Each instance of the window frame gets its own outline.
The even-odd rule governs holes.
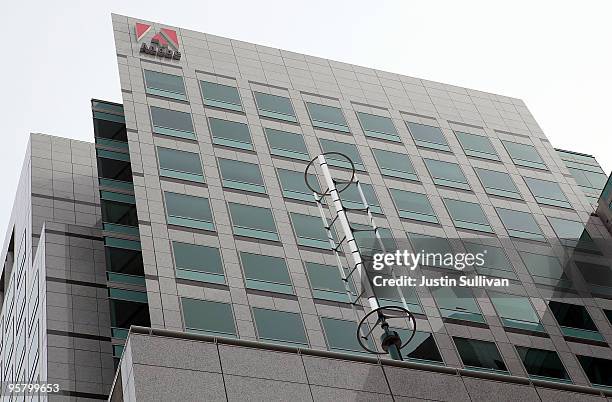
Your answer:
[[[312,125],[315,128],[331,130],[347,133],[350,133],[350,129],[347,122],[346,117],[343,112],[341,107],[331,106],[313,102],[305,101],[306,109]],[[344,122],[344,124],[333,122],[323,120],[315,119],[309,105],[314,105],[319,107],[328,108],[333,108],[339,110],[340,116]]]
[[[294,159],[305,161],[309,161],[311,160],[306,143],[302,134],[266,127],[263,127],[264,135],[270,151],[270,154],[276,156]],[[293,150],[289,149],[275,148],[272,144],[270,140],[270,135],[276,135],[280,133],[295,136],[300,139],[301,143],[300,145],[303,145],[306,153]]]
[[[298,175],[303,177],[303,172],[298,172],[293,170],[277,167],[276,172],[280,186],[281,191],[284,198],[314,203],[315,201],[314,194],[308,189],[304,182],[304,186],[307,192],[303,192],[293,189],[289,189],[285,188],[285,184],[281,178],[285,172],[291,172],[290,174]],[[320,184],[316,175],[307,172],[308,177],[315,180],[309,180],[310,185],[319,191],[321,191]]]
[[[158,161],[159,176],[167,178],[176,179],[200,183],[206,183],[201,158],[199,153],[158,146],[156,146],[157,161]],[[185,158],[189,153],[191,158],[193,156],[197,157],[198,163],[200,168],[200,172],[191,172],[172,169],[162,167],[162,158],[160,152],[161,149],[163,152],[170,151],[171,153],[182,154]]]
[[[541,319],[533,305],[529,297],[495,291],[488,290],[487,293],[492,305],[504,328],[525,331],[540,333],[546,333],[546,332]],[[528,306],[533,314],[537,321],[528,320],[523,317],[518,318],[522,312],[526,312],[526,310],[521,311],[517,309],[508,314],[501,310],[510,308],[514,310],[520,303],[524,303],[524,306]],[[499,302],[504,300],[504,298],[508,298],[512,299],[512,306],[508,305],[498,304]]]
[[[502,197],[520,200],[524,199],[523,198],[511,175],[507,172],[505,172],[477,167],[473,167],[474,170],[482,186],[487,194]],[[490,183],[486,183],[481,175],[482,172],[492,172],[495,174],[506,175],[516,191],[511,191],[507,189],[498,188],[490,187]]]
[[[246,123],[209,116],[207,119],[208,125],[209,130],[212,138],[212,144],[222,146],[244,150],[250,151],[254,151],[254,146],[248,123]],[[238,126],[239,125],[246,127],[246,133],[248,136],[248,141],[231,138],[224,136],[216,135],[213,121],[224,122],[220,124],[226,124],[229,126],[234,125]]]
[[[521,239],[543,242],[548,242],[540,226],[532,214],[528,212],[505,208],[498,207],[494,207],[497,214],[505,229],[508,233],[510,237]],[[526,230],[521,230],[509,228],[504,219],[500,214],[500,210],[506,211],[510,211],[512,213],[524,214],[530,216],[533,222],[539,230],[539,233],[524,231]]]
[[[300,313],[278,310],[256,307],[252,306],[251,308],[256,335],[258,340],[278,344],[283,344],[295,347],[296,346],[302,346],[309,347],[309,342],[307,332],[304,323],[303,318]],[[260,327],[257,320],[257,311],[263,311],[274,312],[282,314],[287,314],[287,316],[291,315],[297,318],[302,325],[301,326],[303,332],[304,338],[304,342],[297,341],[284,339],[276,339],[266,336],[262,336]]]
[[[358,111],[355,111],[356,115],[361,127],[363,132],[366,137],[371,138],[380,139],[393,142],[402,143],[401,138],[391,118],[387,116],[383,116],[375,114]],[[367,125],[363,118],[366,116],[371,116],[378,119],[388,119],[392,128],[392,132],[386,132],[378,130],[374,130],[366,128]]]
[[[155,134],[190,140],[198,140],[193,122],[193,118],[191,113],[152,105],[148,107],[151,124],[152,133]],[[171,127],[168,125],[160,125],[155,122],[155,113],[154,109],[162,111],[162,113],[172,114],[188,117],[189,121],[191,124],[191,130],[185,130],[181,128]]]
[[[211,231],[216,231],[216,227],[214,221],[214,215],[212,211],[209,198],[190,195],[168,191],[163,191],[165,212],[168,225],[173,225],[190,228]],[[200,219],[195,219],[187,216],[171,215],[168,207],[167,194],[172,194],[184,197],[195,198],[202,200],[206,203],[208,211],[210,214],[210,220],[208,221]]]
[[[442,198],[443,204],[444,204],[455,227],[459,229],[473,230],[486,233],[494,233],[493,229],[483,209],[479,203],[472,202],[447,198]],[[478,208],[485,222],[473,222],[462,219],[455,217],[456,213],[449,205],[449,203],[464,204],[469,204]],[[465,206],[459,209],[464,211]]]
[[[435,185],[452,188],[470,191],[472,190],[468,180],[460,165],[457,163],[434,159],[427,158],[423,158],[423,161],[429,174],[430,174]],[[446,178],[434,173],[431,169],[436,164],[440,165],[436,168],[441,168],[443,165],[448,167],[452,165],[457,168],[457,173],[460,173],[464,180],[463,182],[452,179]]]
[[[273,94],[270,94],[253,90],[253,97],[254,97],[259,116],[289,122],[296,123],[298,122],[293,105],[291,101],[291,98]],[[273,110],[263,109],[260,104],[260,100],[258,99],[258,95],[266,96],[285,99],[288,103],[291,110],[292,110],[292,114],[288,114]]]
[[[419,182],[420,181],[410,157],[407,153],[405,154],[393,151],[379,149],[375,148],[371,148],[372,153],[379,169],[382,175],[384,176],[408,180]],[[383,154],[393,154],[401,156],[406,158],[408,162],[408,166],[411,168],[412,172],[408,171],[402,171],[387,167],[383,167],[380,158]],[[381,153],[381,155],[377,155],[377,153]]]
[[[296,294],[294,288],[290,273],[285,259],[281,257],[267,255],[247,252],[243,251],[239,251],[239,258],[244,278],[246,288],[262,291],[292,295]],[[278,263],[277,268],[284,268],[283,274],[286,274],[286,282],[278,281],[270,281],[270,280],[252,277],[252,274],[256,271],[248,267],[247,259],[246,255],[269,260],[274,260]],[[266,266],[271,267],[274,265],[272,264]]]
[[[143,69],[143,78],[145,86],[145,92],[150,95],[158,96],[182,101],[188,101],[187,93],[183,76],[179,75],[172,74],[151,70]],[[162,75],[170,77],[176,77],[180,79],[183,88],[182,93],[160,88],[150,87],[149,84],[149,78],[147,77],[147,73],[150,73]]]
[[[515,345],[516,350],[520,360],[527,373],[529,378],[546,380],[547,381],[551,381],[567,383],[572,383],[571,378],[557,352],[553,350],[539,349],[538,348],[526,347]],[[567,378],[549,377],[530,373],[530,368],[528,368],[526,364],[525,359],[530,351],[544,352],[550,356],[554,355],[560,364]]]
[[[362,158],[358,148],[356,144],[340,141],[323,138],[319,138],[319,144],[323,152],[323,153],[334,152],[343,153],[339,151],[328,151],[323,144],[330,143],[341,144],[341,146],[355,147],[356,154],[359,158],[359,162],[351,160],[353,163],[355,170],[359,171],[366,172],[365,166]],[[329,166],[347,169],[351,169],[351,164],[343,158],[337,159],[332,156],[327,155],[326,160]],[[346,155],[346,156],[350,158],[350,155]]]
[[[461,361],[465,368],[469,370],[483,371],[496,373],[509,374],[509,371],[501,354],[495,342],[456,336],[452,336],[452,339]],[[497,356],[486,356],[486,358],[494,361],[498,359],[503,367],[503,368],[486,367],[485,365],[477,365],[467,364],[466,360],[470,356],[464,356],[461,351],[466,352],[468,351],[463,348],[468,346],[471,347],[473,352],[480,361],[484,357],[479,355],[484,353],[487,348],[491,351],[496,352]]]
[[[198,244],[187,243],[176,241],[171,241],[172,257],[175,270],[175,274],[177,278],[187,280],[209,283],[225,284],[226,282],[223,259],[220,249],[216,247]],[[192,247],[199,247],[211,250],[216,250],[219,264],[217,270],[195,269],[192,267],[180,267],[177,258],[178,255],[176,246],[177,244]],[[206,266],[215,265],[210,263],[211,259],[210,257],[206,259]]]
[[[392,201],[400,217],[400,218],[413,220],[431,223],[435,224],[439,224],[439,220],[431,203],[427,194],[423,193],[419,193],[411,191],[388,187],[391,197]],[[413,211],[408,210],[400,208],[396,199],[394,195],[396,193],[407,193],[412,195],[416,195],[422,199],[427,201],[431,214],[429,214]]]
[[[531,177],[523,176],[523,179],[527,187],[538,204],[559,207],[563,208],[574,209],[573,208],[567,197],[558,183],[553,181],[536,178]],[[533,188],[531,184],[536,185],[537,182],[542,182],[549,183],[557,187],[559,194],[564,199],[557,198],[553,198],[547,197],[543,195],[537,195]],[[545,193],[550,194],[550,191]]]
[[[281,240],[278,233],[278,228],[271,208],[255,206],[255,205],[246,204],[228,201],[227,206],[234,236],[237,236],[277,242]],[[274,232],[257,228],[251,228],[235,224],[236,219],[232,213],[231,205],[236,205],[243,207],[264,210],[268,211],[272,220],[272,224],[275,230]]]
[[[267,192],[263,176],[259,164],[254,163],[241,160],[239,160],[217,157],[217,161],[221,182],[223,188],[238,190],[262,194],[267,194]],[[235,165],[230,168],[231,173],[237,171],[239,166],[250,171],[257,172],[261,181],[261,184],[257,183],[253,183],[231,179],[224,177],[228,173],[227,169],[229,163]],[[224,163],[226,168],[224,170]],[[248,168],[247,165],[251,165]]]
[[[473,157],[495,161],[501,161],[500,157],[492,143],[490,139],[486,136],[470,133],[458,130],[453,130],[454,134],[467,157]],[[493,151],[493,153],[485,151],[481,149],[478,150],[469,148],[469,145],[464,143],[466,136],[476,137],[488,143]]]
[[[228,85],[200,79],[198,79],[200,89],[202,98],[203,105],[205,106],[229,110],[239,112],[243,112],[242,99],[240,93],[237,86]],[[232,103],[224,100],[218,99],[208,98],[206,97],[205,84],[209,84],[214,85],[219,87],[230,88],[234,89],[236,91],[235,95],[237,95],[239,103]]]
[[[297,245],[306,247],[329,250],[332,249],[324,227],[321,219],[321,228],[324,238],[319,239],[302,236],[299,234],[295,224],[294,216],[299,216],[308,217],[314,219],[320,220],[320,218],[312,215],[294,212],[289,212],[290,220],[293,231],[296,238]]]
[[[312,294],[313,299],[326,300],[346,303],[350,303],[354,301],[354,297],[349,297],[345,287],[344,282],[337,266],[308,261],[303,261],[305,271]],[[335,289],[331,286],[324,288],[318,284],[314,284],[313,276],[314,269],[329,270],[333,272],[338,276],[335,279],[342,289],[343,290]],[[356,291],[352,279],[347,278],[347,281],[349,288],[355,297],[356,295]],[[345,276],[349,274],[344,266]],[[328,281],[322,281],[322,283],[328,283]]]
[[[439,126],[435,126],[427,124],[413,122],[404,120],[410,134],[417,147],[436,150],[437,151],[441,151],[453,153],[448,143],[447,139],[442,130]],[[411,125],[418,125],[439,130],[441,137],[444,141],[444,143],[433,142],[416,138],[416,137],[411,128]]]
[[[533,144],[527,144],[506,140],[501,140],[503,146],[513,162],[517,166],[530,168],[542,170],[549,170],[544,160]],[[537,156],[539,157],[540,161],[535,161],[524,159],[521,157],[516,157],[511,154],[517,151],[516,147],[513,152],[511,150],[514,145],[507,146],[509,144],[514,144],[519,146],[518,149],[522,146],[531,147]]]
[[[181,312],[181,316],[183,324],[183,328],[185,328],[185,332],[190,332],[195,333],[206,334],[214,336],[220,336],[234,338],[238,338],[238,330],[236,323],[235,315],[232,303],[228,303],[210,300],[198,299],[190,297],[179,297]],[[222,305],[228,308],[231,315],[231,321],[233,325],[234,329],[234,333],[209,329],[201,329],[189,327],[188,328],[184,304],[184,300],[188,300],[203,303],[219,305]],[[203,317],[205,315],[199,314]],[[228,320],[223,320],[226,322]]]

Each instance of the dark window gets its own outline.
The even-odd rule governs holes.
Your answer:
[[[140,251],[109,247],[105,247],[107,271],[123,274],[140,276],[144,276],[144,271],[142,257]]]
[[[268,128],[264,128],[265,133],[270,149],[272,155],[302,160],[310,160],[310,158],[303,136],[299,134]]]
[[[104,200],[102,202],[102,212],[103,222],[129,226],[138,226],[138,220],[136,211],[136,207],[132,204],[128,204]]]
[[[428,199],[427,195],[408,191],[390,188],[389,190],[393,201],[398,211],[400,217],[410,219],[434,223],[438,223],[437,217]]]
[[[200,81],[203,97],[204,105],[238,111],[243,111],[242,107],[240,97],[236,87],[204,81]]]
[[[604,339],[599,333],[595,324],[584,306],[564,303],[555,301],[549,301],[549,306],[561,328],[562,333],[566,336],[600,341],[604,341]]]
[[[450,152],[451,151],[445,137],[440,128],[432,126],[410,122],[406,122],[410,132],[417,146],[438,150]]]
[[[612,387],[612,360],[588,356],[579,356],[577,357],[591,384]]]
[[[237,122],[213,118],[209,118],[210,127],[213,139],[213,144],[248,150],[253,150],[253,146],[248,126],[246,124]]]
[[[108,158],[106,154],[99,155],[98,162],[98,174],[101,179],[100,184],[115,187],[119,184],[123,189],[124,185],[128,189],[132,189],[132,183],[133,178],[130,161]]]
[[[259,340],[269,341],[274,343],[278,343],[308,346],[308,342],[302,320],[300,314],[296,313],[265,309],[261,308],[253,308],[253,315]]]
[[[345,132],[350,132],[344,116],[340,108],[324,105],[314,103],[306,102],[306,104],[313,126],[318,128],[329,129]]]
[[[195,153],[166,148],[158,147],[157,148],[159,162],[160,176],[165,177],[204,183],[204,177],[200,158],[199,154]]]
[[[547,217],[555,233],[563,245],[569,248],[584,252],[596,254],[600,254],[598,247],[586,229],[584,224],[578,221],[575,221],[564,218]]]
[[[114,146],[122,146],[118,144],[114,144],[115,141],[127,142],[127,133],[124,116],[97,112],[94,112],[94,132],[97,142],[99,137],[100,138],[114,141],[108,144]]]
[[[366,136],[369,137],[378,138],[396,142],[402,142],[391,119],[388,117],[376,115],[360,112],[356,112],[360,123]]]
[[[254,92],[255,98],[260,117],[261,116],[292,122],[298,122],[290,100],[289,98],[276,95]]]
[[[266,190],[260,170],[259,165],[251,163],[235,160],[218,158],[223,187],[247,191],[265,194]]]
[[[179,76],[153,71],[144,70],[144,74],[146,87],[146,92],[149,94],[166,97],[179,100],[187,100],[183,78]]]
[[[150,109],[153,128],[153,132],[158,134],[187,139],[196,139],[195,133],[192,120],[190,113],[167,109],[151,106]]]
[[[458,164],[454,163],[430,159],[424,159],[425,164],[435,184],[443,186],[467,190],[470,190],[471,188],[463,172]]]
[[[411,341],[403,348],[401,350],[403,357],[410,360],[424,361],[434,363],[442,363],[443,361],[433,335],[432,333],[421,331],[416,331]],[[412,330],[393,328],[400,336],[403,343],[411,336]]]
[[[320,142],[323,152],[336,152],[347,156],[353,163],[356,170],[365,171],[365,167],[355,144],[340,142],[324,139],[320,139]],[[332,166],[350,169],[351,165],[345,157],[334,154],[326,156],[327,161],[330,166]]]
[[[195,332],[213,335],[219,335],[232,337],[236,337],[237,333],[231,304],[186,298],[181,298],[181,301],[186,332]]]
[[[570,382],[570,378],[556,352],[547,350],[543,350],[526,347],[517,346],[516,348],[526,370],[530,377],[538,377],[548,379],[556,379],[563,380]]]
[[[411,180],[418,181],[418,177],[414,169],[409,156],[404,154],[383,150],[373,148],[372,151],[382,174],[386,176]]]
[[[492,160],[500,160],[498,155],[489,138],[479,135],[456,131],[455,134],[461,145],[466,155],[469,156]]]
[[[247,288],[287,294],[294,294],[293,287],[285,260],[282,258],[264,255],[240,252],[240,257],[244,273]]]
[[[169,192],[164,192],[165,198],[168,224],[170,224],[206,230],[214,230],[214,224],[208,198],[199,197]]]
[[[225,283],[225,280],[222,261],[218,248],[200,245],[184,243],[173,241],[172,244],[176,270],[176,276],[183,279],[215,283]]]
[[[518,166],[528,167],[547,170],[547,167],[535,147],[531,145],[501,140],[503,144],[510,156],[513,162]]]
[[[612,310],[603,310],[605,315],[610,323],[611,325],[612,323]]]
[[[485,341],[458,337],[452,337],[464,365],[468,368],[475,368],[492,370],[497,371],[507,371],[505,364],[494,342]]]
[[[233,203],[228,203],[234,234],[236,235],[274,241],[279,241],[277,230],[271,210],[267,208],[253,206],[249,205]]]
[[[475,167],[474,169],[479,179],[487,194],[510,198],[517,199],[522,199],[520,192],[512,179],[508,173],[479,168]]]

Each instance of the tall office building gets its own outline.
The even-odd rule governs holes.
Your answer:
[[[126,17],[112,15],[123,104],[92,101],[96,146],[36,135],[31,140],[52,144],[27,158],[64,178],[60,185],[74,189],[69,195],[49,190],[47,177],[39,179],[41,190],[27,184],[40,174],[26,168],[4,249],[3,340],[3,380],[28,379],[60,383],[64,397],[114,400],[410,400],[604,400],[610,396],[612,355],[610,235],[594,210],[591,191],[604,183],[580,181],[577,170],[590,170],[568,152],[555,150],[521,100],[395,74]],[[357,342],[357,323],[370,311],[366,301],[348,296],[313,195],[302,180],[309,160],[326,151],[349,155],[373,216],[384,238],[416,250],[434,242],[440,251],[459,253],[487,250],[488,258],[477,274],[509,280],[509,287],[403,287],[403,298],[416,320],[415,336],[401,351],[403,361],[391,360],[380,348],[378,327],[369,346],[382,354],[367,354]],[[340,194],[353,229],[368,228],[369,221],[355,186]],[[38,363],[23,364],[18,339],[34,339],[21,327],[38,315]],[[12,272],[25,272],[28,285],[39,271],[40,307],[36,314]],[[346,178],[349,164],[330,153],[327,160],[334,177]],[[397,293],[377,288],[377,299],[385,306],[403,305]],[[65,146],[52,147],[55,142],[72,144],[88,155],[67,157]],[[410,336],[409,322],[397,320],[392,324],[404,340]],[[81,293],[87,293],[97,307],[82,315]],[[19,270],[20,241],[27,246],[26,269]],[[356,231],[357,243],[364,249],[373,236]],[[339,254],[342,265],[350,272],[349,254]],[[326,189],[322,177],[313,175],[310,182]],[[44,213],[34,214],[39,199],[44,200]],[[323,207],[331,221],[333,211],[329,202]],[[66,202],[71,213],[54,211]],[[77,164],[90,167],[75,177]],[[81,198],[83,181],[91,198]],[[43,237],[46,258],[39,257]],[[90,258],[83,268],[77,258]]]

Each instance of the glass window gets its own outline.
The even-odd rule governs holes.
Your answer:
[[[340,197],[343,203],[343,206],[350,209],[364,210],[365,207],[358,189],[356,183],[351,183],[347,188],[340,193]],[[372,185],[367,183],[359,183],[364,194],[364,196],[370,208],[371,212],[381,214],[383,213],[378,200],[376,194]]]
[[[383,139],[396,142],[402,142],[393,123],[389,117],[380,116],[361,112],[356,112],[360,123],[366,136],[370,137]]]
[[[107,153],[100,154],[101,150],[97,150],[98,158],[97,160],[98,172],[100,186],[115,188],[123,190],[133,190],[133,176],[129,159],[129,157],[125,160],[116,159],[114,154],[119,154],[115,153],[111,154]]]
[[[200,157],[198,153],[189,152],[166,148],[157,147],[157,150],[159,162],[160,176],[165,177],[185,180],[203,183],[205,182]]]
[[[370,225],[355,223],[351,222],[351,227],[353,230],[353,234],[355,241],[361,252],[367,256],[382,251],[380,243],[374,233],[372,226]],[[385,250],[392,251],[397,249],[397,245],[390,230],[384,227],[378,227],[378,231]]]
[[[210,127],[212,135],[213,144],[248,150],[254,150],[248,126],[246,124],[237,122],[213,118],[209,118]]]
[[[540,322],[539,317],[528,298],[520,296],[496,292],[489,292],[489,295],[498,315],[500,316],[503,326],[507,328],[511,328],[527,330],[531,331],[544,332],[544,328]]]
[[[466,155],[469,156],[498,161],[500,159],[489,138],[479,135],[456,131],[455,134],[463,149]]]
[[[515,237],[532,240],[545,241],[545,238],[539,226],[532,215],[527,212],[518,211],[501,208],[495,208],[500,219],[511,237]]]
[[[603,310],[605,315],[610,323],[611,325],[612,323],[612,310]]]
[[[399,287],[397,286],[373,286],[373,290],[378,300],[381,307],[394,306],[404,307],[414,314],[424,314],[424,313],[414,287],[404,286]],[[391,275],[386,275],[382,274],[383,279],[392,279]],[[406,306],[403,305],[402,297],[403,296]]]
[[[238,90],[236,87],[205,81],[200,81],[204,105],[214,107],[232,110],[241,112],[243,110]]]
[[[330,245],[327,233],[323,225],[323,221],[320,217],[307,215],[296,213],[290,213],[292,225],[297,238],[298,245],[324,249],[330,249]]]
[[[329,350],[334,350],[344,352],[368,353],[360,345],[357,339],[357,333],[358,325],[356,322],[338,319],[329,318],[325,317],[321,317],[321,321],[325,336],[327,345]],[[375,349],[371,341],[371,337],[365,342],[370,348]]]
[[[284,197],[287,198],[310,202],[314,202],[314,193],[306,186],[303,172],[288,170],[277,168],[277,171]],[[311,186],[319,192],[322,192],[316,176],[309,173],[308,176],[308,181]]]
[[[474,298],[473,294],[469,288],[465,287],[439,287],[435,288],[430,288],[433,296],[436,301],[442,317],[457,320],[484,323],[485,321]]]
[[[568,208],[572,208],[565,195],[558,184],[554,182],[537,179],[528,177],[524,177],[524,180],[537,202],[541,204]]]
[[[298,122],[290,99],[286,97],[262,93],[258,92],[254,92],[255,98],[260,117],[261,116],[292,122]]]
[[[168,218],[168,224],[213,231],[215,229],[209,202],[207,198],[193,196],[169,192],[164,192],[166,204],[166,209]]]
[[[104,230],[113,232],[117,232],[132,235],[138,235],[138,219],[135,205],[131,204],[106,200],[102,199],[101,203],[103,226]]]
[[[510,279],[517,279],[517,277],[508,258],[502,248],[493,246],[465,242],[464,244],[466,251],[474,255],[480,253],[484,253],[484,264],[481,266],[475,265],[474,267],[479,274],[487,276],[492,276]]]
[[[451,244],[447,238],[407,232],[408,238],[414,251],[426,254],[431,253],[439,253],[443,255],[448,254],[454,254]],[[443,265],[441,260],[434,258],[430,259],[428,257],[427,261],[421,261],[420,266],[427,266],[439,268],[449,268]]]
[[[555,317],[561,328],[561,332],[566,336],[574,338],[578,338],[599,341],[605,341],[599,332],[585,307],[581,305],[577,305],[553,301],[549,301],[549,307]]]
[[[293,287],[285,260],[282,258],[264,255],[240,252],[240,257],[243,269],[247,288],[273,292],[289,294],[294,294]]]
[[[480,205],[476,203],[444,198],[443,200],[455,226],[458,228],[480,231],[484,232],[493,233],[493,231]]]
[[[329,129],[345,132],[350,132],[349,128],[341,109],[336,107],[329,106],[308,102],[306,104],[313,126],[318,128]]]
[[[546,165],[534,146],[502,140],[502,142],[514,163],[519,166],[548,170]]]
[[[382,175],[392,177],[411,180],[418,181],[418,177],[414,169],[409,156],[408,155],[379,149],[372,148],[375,159],[381,171]]]
[[[599,169],[596,171],[587,170],[594,168],[583,169],[568,167],[568,169],[582,190],[588,194],[598,196],[604,187],[607,180],[607,176]]]
[[[476,173],[487,194],[499,196],[516,199],[522,199],[522,197],[514,182],[508,173],[490,170],[474,167]]]
[[[564,380],[564,382],[572,382],[556,352],[555,351],[543,350],[526,347],[516,346],[517,351],[529,376],[535,378],[551,379]]]
[[[144,74],[146,89],[148,94],[166,97],[178,100],[187,100],[183,78],[180,76],[174,75],[148,70],[144,70]]]
[[[434,211],[426,195],[424,194],[391,188],[390,193],[400,217],[410,219],[434,223],[438,223],[438,220]]]
[[[427,168],[432,177],[435,184],[448,187],[470,190],[470,186],[459,165],[455,163],[429,159],[424,159]]]
[[[259,166],[256,164],[235,160],[218,158],[219,167],[222,179],[222,183],[223,187],[259,193],[265,194],[266,190],[261,172]]]
[[[417,146],[444,151],[451,152],[444,135],[439,127],[437,127],[421,124],[410,122],[406,122],[410,132]]]
[[[310,158],[303,136],[299,134],[284,131],[268,128],[264,128],[265,133],[270,149],[272,155],[308,161],[310,160]]]
[[[586,282],[588,283],[590,291],[594,294],[602,295],[607,298],[612,298],[612,267],[602,265],[584,262],[585,261],[574,261]]]
[[[123,274],[127,275],[144,276],[144,270],[143,263],[140,251],[109,247],[105,247],[106,265],[108,271],[115,273]]]
[[[417,330],[412,339],[405,347],[401,349],[402,356],[407,360],[418,361],[422,361],[435,364],[443,363],[443,360],[441,356],[432,333]],[[412,331],[410,330],[399,328],[391,328],[399,334],[403,342],[411,336]]]
[[[578,355],[577,357],[580,364],[592,385],[612,387],[612,370],[610,369],[612,366],[612,360],[589,356],[582,356]]]
[[[284,344],[309,346],[302,320],[300,314],[296,313],[265,309],[261,308],[253,308],[253,314],[258,337],[261,340]]]
[[[353,163],[356,170],[365,171],[365,167],[356,146],[357,145],[324,139],[319,139],[323,152],[337,152],[346,155]],[[325,156],[329,165],[332,166],[350,169],[351,166],[347,159],[338,155],[333,154]]]
[[[223,266],[220,253],[218,248],[206,246],[173,241],[172,244],[177,278],[206,282],[223,284],[225,281]]]
[[[348,303],[353,301],[348,295],[338,267],[311,262],[305,262],[306,270],[312,291],[313,297],[317,299],[329,300]],[[352,293],[354,294],[355,290],[352,282],[349,278],[348,282]],[[345,267],[345,275],[349,275]]]
[[[153,133],[175,137],[195,140],[196,138],[194,127],[190,113],[184,112],[152,106],[150,108],[153,130],[152,128]]]
[[[555,233],[563,245],[578,251],[599,254],[599,250],[597,246],[586,229],[583,223],[576,221],[561,218],[547,217]]]
[[[463,338],[461,337],[453,337],[453,340],[463,363],[466,368],[472,368],[506,372],[507,369],[503,360],[494,342]]]
[[[520,256],[533,278],[535,283],[565,288],[571,288],[572,286],[571,282],[566,275],[560,261],[557,257],[550,255],[544,255],[525,252],[520,251]]]
[[[235,235],[274,241],[279,241],[277,230],[271,210],[266,208],[234,203],[228,203],[233,226],[233,230]]]
[[[127,330],[133,325],[148,327],[150,326],[149,309],[146,302],[132,300],[125,300],[112,298],[110,301],[110,309],[112,337],[123,338],[127,336]],[[146,294],[143,298],[146,300]]]
[[[182,297],[181,302],[186,332],[194,332],[212,335],[219,335],[231,337],[236,337],[237,333],[231,304],[186,298]]]

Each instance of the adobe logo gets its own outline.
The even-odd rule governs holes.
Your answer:
[[[166,28],[161,28],[151,39],[149,45],[145,42],[141,45],[140,52],[169,59],[180,60],[182,54],[178,51],[179,47],[179,41],[176,31]],[[136,41],[140,42],[144,37],[148,35],[152,28],[151,24],[137,23],[135,25]]]

